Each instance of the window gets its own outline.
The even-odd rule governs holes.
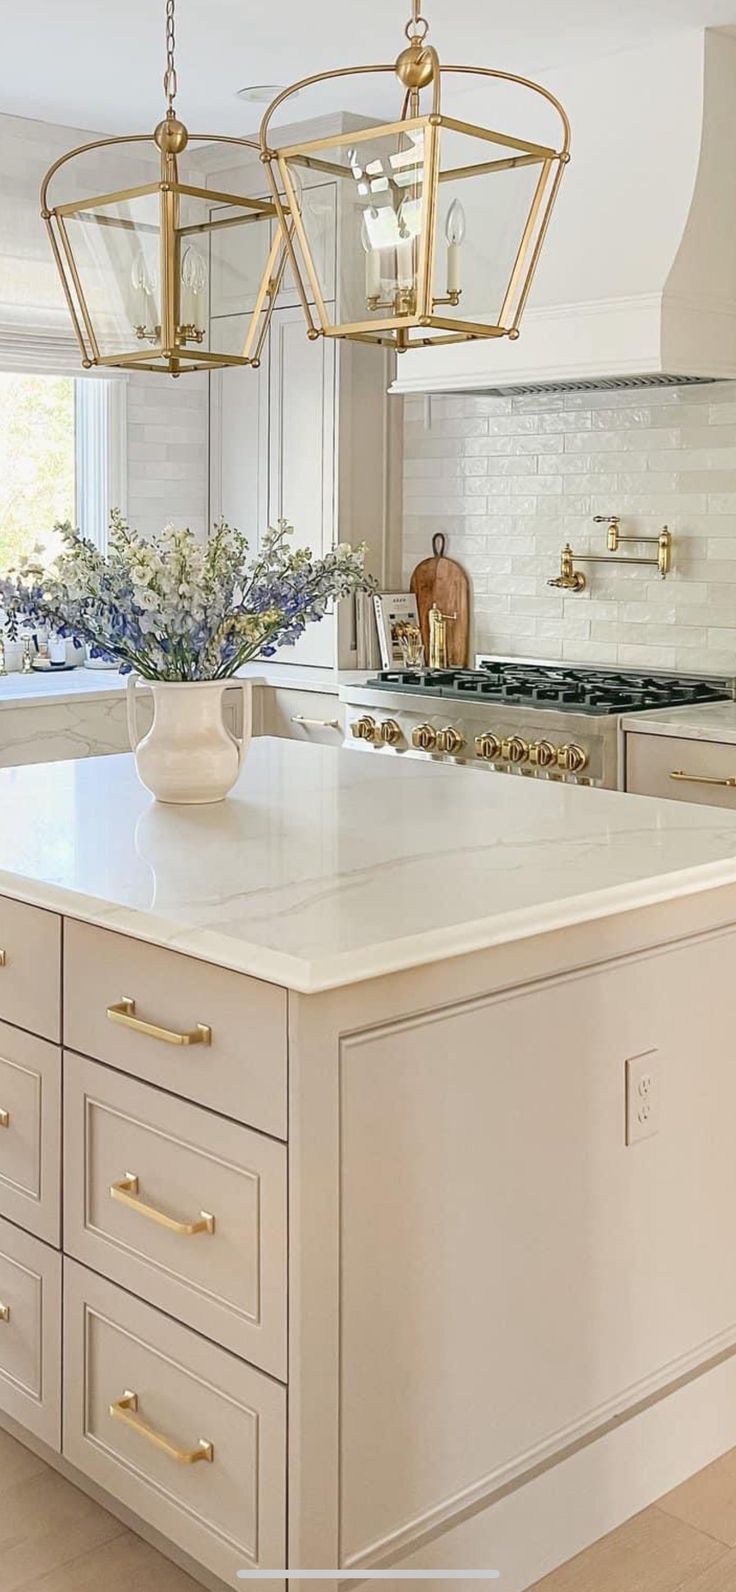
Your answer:
[[[110,507],[125,509],[125,381],[0,371],[0,569],[6,569],[38,545],[49,555],[55,550],[54,524],[69,520],[99,545],[104,547]]]

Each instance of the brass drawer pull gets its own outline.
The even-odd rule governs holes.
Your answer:
[[[214,1449],[212,1443],[201,1439],[194,1449],[187,1450],[179,1447],[164,1435],[148,1424],[138,1413],[138,1395],[134,1392],[126,1390],[121,1398],[109,1406],[110,1416],[124,1423],[179,1464],[190,1465],[201,1461],[214,1462]]]
[[[202,1211],[198,1219],[192,1222],[183,1222],[169,1216],[141,1199],[139,1193],[139,1180],[136,1174],[127,1173],[124,1179],[110,1185],[109,1194],[112,1199],[134,1210],[149,1220],[179,1235],[190,1236],[205,1232],[211,1234],[215,1231],[215,1219],[213,1215]]]
[[[327,729],[340,730],[340,723],[337,719],[323,720],[307,717],[303,715],[292,715],[290,721],[292,724],[323,729]]]
[[[10,1310],[10,1306],[0,1303],[0,1322],[7,1323],[10,1319],[11,1312]]]
[[[10,1124],[10,1112],[6,1109],[0,1107],[0,1128],[9,1128]]]
[[[200,1044],[211,1045],[212,1031],[209,1026],[201,1023],[191,1030],[183,1032],[171,1030],[137,1017],[135,1000],[129,997],[123,997],[121,1001],[107,1008],[107,1016],[109,1020],[119,1023],[137,1032],[173,1045],[187,1046]]]
[[[726,788],[736,788],[736,777],[728,777],[722,778],[704,775],[700,776],[692,775],[682,771],[673,771],[669,774],[671,779],[691,783],[711,785]]]
[[[6,953],[4,949],[0,949],[0,968],[7,966],[7,958]]]

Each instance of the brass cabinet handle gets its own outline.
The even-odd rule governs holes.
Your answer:
[[[681,771],[670,771],[670,779],[693,783],[710,785],[727,788],[736,788],[736,777],[730,777],[722,778],[704,775],[698,776]]]
[[[6,1109],[0,1107],[0,1128],[9,1128],[10,1124],[10,1112]]]
[[[339,720],[335,719],[325,720],[307,717],[303,715],[291,715],[290,723],[309,727],[339,730],[341,728]]]
[[[173,1045],[187,1046],[199,1044],[210,1045],[213,1032],[209,1026],[201,1023],[191,1030],[182,1032],[171,1030],[137,1017],[135,1000],[129,997],[123,997],[120,1002],[108,1007],[106,1014],[109,1020],[119,1023],[137,1032]]]
[[[10,1306],[0,1303],[0,1322],[9,1322],[11,1313]]]
[[[126,1389],[122,1397],[109,1406],[110,1416],[124,1423],[179,1464],[190,1465],[201,1461],[214,1462],[214,1449],[212,1443],[201,1439],[195,1448],[189,1450],[180,1448],[162,1433],[149,1425],[138,1413],[138,1395]]]
[[[205,1232],[212,1234],[215,1229],[215,1219],[213,1215],[202,1211],[198,1219],[192,1222],[179,1221],[142,1200],[139,1194],[139,1180],[136,1174],[127,1173],[124,1179],[110,1185],[109,1194],[112,1199],[134,1210],[149,1220],[171,1231],[184,1236],[190,1236]]]

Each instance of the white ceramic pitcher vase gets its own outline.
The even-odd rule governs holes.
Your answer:
[[[252,687],[250,681],[236,680],[193,682],[150,682],[132,673],[127,682],[128,730],[140,780],[159,802],[178,804],[202,804],[222,801],[235,784],[252,736]],[[238,738],[227,728],[223,718],[224,694],[233,685],[241,690],[243,702],[243,734]],[[154,707],[153,723],[147,734],[141,738],[138,730],[137,691],[138,686],[151,690]]]

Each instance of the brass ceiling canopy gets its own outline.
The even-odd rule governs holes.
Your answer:
[[[186,182],[183,162],[192,161],[192,145],[236,145],[251,162],[255,187],[260,171],[257,143],[244,138],[189,133],[173,109],[176,93],[174,0],[166,0],[166,112],[153,133],[99,139],[71,151],[52,164],[41,186],[41,208],[85,367],[118,366],[182,375],[185,371],[258,364],[286,259],[274,203],[259,197],[205,188],[196,173]],[[214,274],[221,286],[236,277],[254,281],[254,308],[240,323],[239,342],[232,348],[215,347],[226,334],[212,334],[210,290]],[[121,171],[128,180],[134,169],[136,184],[121,183]],[[66,179],[67,195],[57,197],[57,189]],[[288,233],[283,203],[278,213]]]
[[[491,68],[441,65],[436,50],[427,42],[428,24],[415,0],[405,32],[409,42],[393,64],[343,68],[306,78],[281,92],[265,112],[259,137],[285,245],[300,295],[310,337],[329,336],[387,345],[398,350],[491,337],[516,338],[565,167],[569,160],[570,128],[564,109],[551,93],[532,81]],[[395,73],[404,92],[396,120],[384,125],[358,126],[352,132],[277,147],[271,142],[270,126],[275,110],[297,92],[332,79]],[[559,149],[451,117],[441,110],[444,79],[461,76],[513,88],[538,110],[541,98],[562,126]],[[337,178],[341,241],[346,261],[339,315],[326,279],[317,221],[302,200],[300,174],[313,170]]]

